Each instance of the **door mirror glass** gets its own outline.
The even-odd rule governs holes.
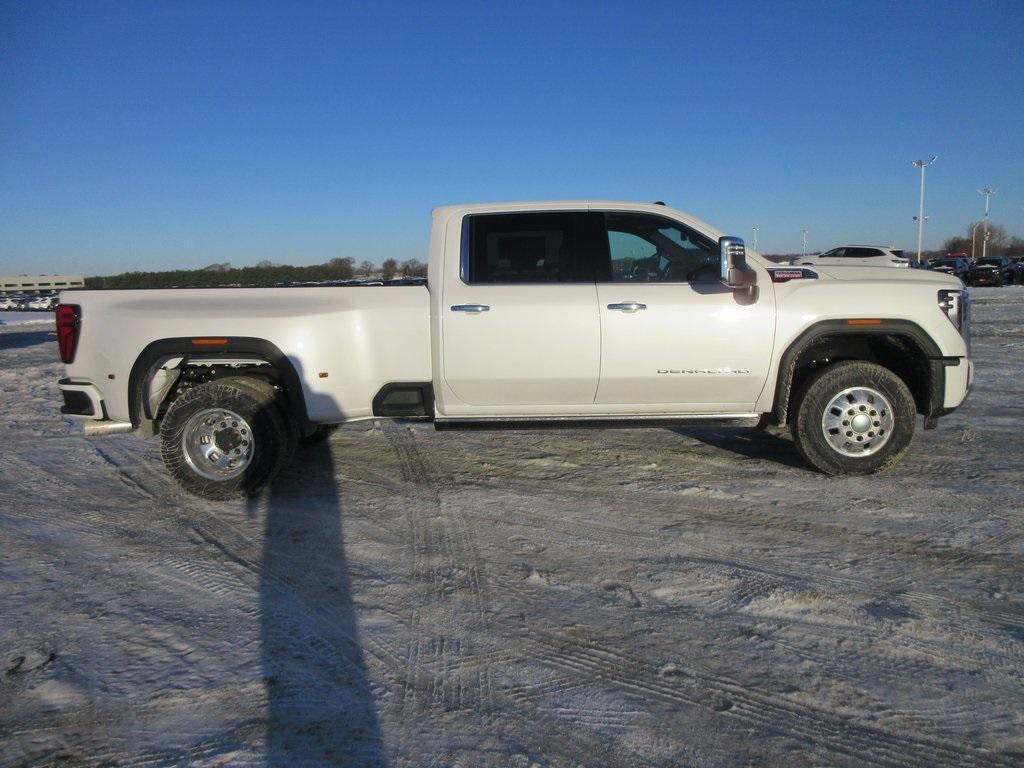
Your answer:
[[[750,290],[753,285],[753,272],[747,268],[745,256],[745,245],[743,240],[737,237],[727,236],[719,239],[721,282],[726,286],[735,290]]]

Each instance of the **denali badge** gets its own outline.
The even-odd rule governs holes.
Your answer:
[[[719,374],[748,374],[752,371],[746,368],[734,369],[726,367],[724,368],[698,368],[676,369],[658,369],[657,374],[687,374],[710,375]]]

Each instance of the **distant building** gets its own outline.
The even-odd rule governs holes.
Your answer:
[[[35,276],[22,275],[18,276],[0,276],[0,295],[19,294],[35,294],[66,290],[72,288],[84,288],[84,277],[75,275],[45,275]]]

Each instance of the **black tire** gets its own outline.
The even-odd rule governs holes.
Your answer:
[[[298,441],[304,445],[311,445],[326,441],[338,428],[339,425],[331,424],[318,424],[310,435],[301,437]]]
[[[803,457],[811,466],[828,475],[863,475],[882,471],[898,463],[911,445],[916,425],[916,406],[912,395],[905,383],[890,370],[879,365],[862,361],[847,361],[834,364],[820,370],[806,381],[794,398],[791,408],[790,428],[794,443]],[[891,409],[891,425],[887,439],[872,454],[852,456],[844,453],[830,443],[823,426],[823,420],[833,400],[847,389],[860,387],[872,389],[886,399]],[[851,451],[860,447],[850,442]],[[841,434],[831,439],[842,440]]]
[[[219,500],[253,495],[274,478],[290,458],[295,446],[295,434],[285,422],[280,409],[276,389],[265,381],[246,377],[232,377],[212,381],[190,389],[177,398],[168,409],[160,427],[162,457],[167,470],[187,492],[206,499]],[[189,457],[185,437],[186,430],[192,433],[201,416],[216,410],[225,410],[237,415],[248,429],[242,434],[232,430],[228,438],[249,439],[237,446],[250,445],[247,462],[241,470],[224,469],[224,477],[211,477],[198,471],[197,466],[206,466],[195,456]],[[220,431],[214,445],[220,450]],[[216,473],[217,468],[208,468],[208,473]]]

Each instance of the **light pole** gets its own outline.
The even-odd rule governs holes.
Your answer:
[[[753,250],[756,251],[758,250],[758,232],[759,228],[755,225],[753,228]]]
[[[977,191],[985,197],[985,209],[983,223],[983,243],[982,258],[986,258],[987,244],[989,237],[989,220],[990,198],[995,192],[994,188],[986,187]]]
[[[808,230],[803,228],[802,233],[802,256],[806,258],[807,252],[807,238]]]
[[[924,215],[925,170],[925,169],[937,160],[937,156],[933,156],[929,161],[919,160],[912,161],[914,166],[920,168],[920,184],[919,213],[917,217],[918,229],[917,258],[917,262],[921,263]]]
[[[971,260],[972,262],[976,261],[976,236],[977,222],[972,224],[971,230],[972,234],[972,239]]]

